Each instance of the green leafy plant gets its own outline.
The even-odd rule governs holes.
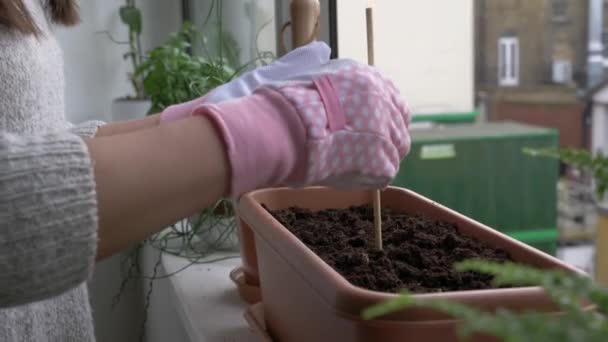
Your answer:
[[[152,50],[137,70],[136,75],[143,78],[144,88],[152,103],[150,113],[157,113],[171,105],[186,102],[204,95],[211,90],[233,79],[239,72],[228,65],[224,59],[213,59],[191,54],[192,41],[196,39],[204,40],[204,38],[191,23],[185,23],[179,32],[172,34],[167,43]]]
[[[548,316],[538,312],[517,313],[502,309],[492,313],[485,312],[457,303],[439,300],[419,300],[406,292],[397,298],[368,308],[362,314],[364,319],[372,319],[414,307],[422,307],[436,310],[461,320],[458,332],[462,340],[469,340],[476,332],[496,337],[506,342],[526,342],[541,341],[564,342],[576,341],[595,342],[605,341],[608,334],[608,290],[601,288],[587,277],[572,275],[559,271],[543,271],[530,267],[512,263],[496,263],[478,260],[469,260],[454,265],[459,272],[473,271],[493,275],[495,287],[506,285],[517,286],[542,286],[548,294],[563,310],[564,316]],[[581,304],[584,300],[596,304],[597,311],[584,311]]]
[[[158,113],[170,105],[186,102],[204,95],[213,89],[230,81],[252,66],[259,62],[263,64],[274,56],[264,53],[258,53],[257,57],[245,63],[240,63],[240,52],[237,42],[229,32],[223,29],[222,12],[223,12],[222,1],[218,0],[213,0],[203,25],[205,33],[200,32],[193,23],[185,22],[179,32],[172,34],[166,43],[150,51],[141,64],[137,67],[135,76],[143,79],[144,90],[152,103],[149,114]],[[194,54],[192,50],[200,50],[201,54]]]

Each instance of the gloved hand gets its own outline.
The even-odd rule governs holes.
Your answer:
[[[251,94],[257,87],[277,81],[289,79],[300,74],[305,73],[318,68],[329,61],[331,50],[328,45],[323,42],[316,41],[291,51],[277,60],[270,64],[253,70],[244,74],[238,78],[219,87],[213,90],[204,96],[185,103],[170,106],[161,113],[160,119],[161,123],[175,121],[190,116],[194,108],[204,103],[220,103],[224,101],[241,97]]]
[[[226,146],[231,169],[231,195],[235,197],[252,190],[280,185],[296,186],[315,185],[325,185],[343,188],[384,188],[395,177],[401,161],[410,150],[410,138],[408,130],[410,119],[409,111],[393,83],[378,72],[375,68],[349,60],[336,60],[328,63],[315,71],[284,81],[260,87],[251,95],[217,104],[203,104],[194,109],[194,115],[205,115],[215,123]]]

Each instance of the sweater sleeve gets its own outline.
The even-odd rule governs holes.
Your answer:
[[[77,135],[82,137],[89,138],[94,137],[99,127],[106,124],[104,122],[95,120],[87,121],[82,123],[75,126],[68,123],[68,128],[70,132]]]
[[[85,142],[77,135],[67,132],[33,136],[21,136],[0,132],[0,308],[24,304],[56,296],[88,280],[94,267],[97,244],[97,205],[92,164]]]

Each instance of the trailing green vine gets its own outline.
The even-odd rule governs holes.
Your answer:
[[[215,30],[210,30],[211,34],[203,34],[192,24],[187,22],[162,45],[152,50],[138,61],[133,77],[141,80],[144,92],[152,103],[149,114],[158,113],[170,105],[186,102],[203,96],[215,88],[232,80],[249,69],[259,64],[265,64],[274,59],[274,53],[260,53],[252,60],[239,66],[240,54],[237,43],[226,30],[222,30],[222,0],[212,0],[204,27],[215,12]],[[196,264],[205,264],[238,257],[235,251],[238,246],[237,230],[232,203],[227,200],[221,200],[192,217],[178,222],[139,244],[123,257],[121,264],[123,276],[119,289],[112,302],[113,307],[118,305],[130,281],[146,279],[148,287],[144,302],[144,318],[141,324],[140,340],[145,339],[145,328],[154,281],[170,277]],[[162,254],[178,256],[187,260],[186,265],[172,274],[160,274],[161,258]],[[141,265],[142,250],[147,246],[159,252],[151,275],[144,274]],[[216,54],[209,52],[210,37],[216,33]],[[224,257],[209,259],[210,255],[218,251],[235,252]],[[192,54],[192,50],[197,43],[203,49],[203,55]],[[121,8],[121,17],[135,18],[134,12],[127,13]],[[130,37],[141,32],[136,24],[130,31]]]

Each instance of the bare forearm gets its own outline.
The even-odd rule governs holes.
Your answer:
[[[229,179],[227,161],[224,147],[213,126],[206,118],[194,117],[158,127],[115,136],[94,138],[87,142],[95,167],[99,214],[99,237],[98,258],[104,258],[120,251],[184,217],[190,215],[220,199],[226,193]]]
[[[100,137],[117,135],[121,134],[130,133],[141,130],[150,128],[154,128],[159,126],[160,118],[160,114],[155,114],[139,119],[111,123],[100,127],[97,132],[96,137]]]

